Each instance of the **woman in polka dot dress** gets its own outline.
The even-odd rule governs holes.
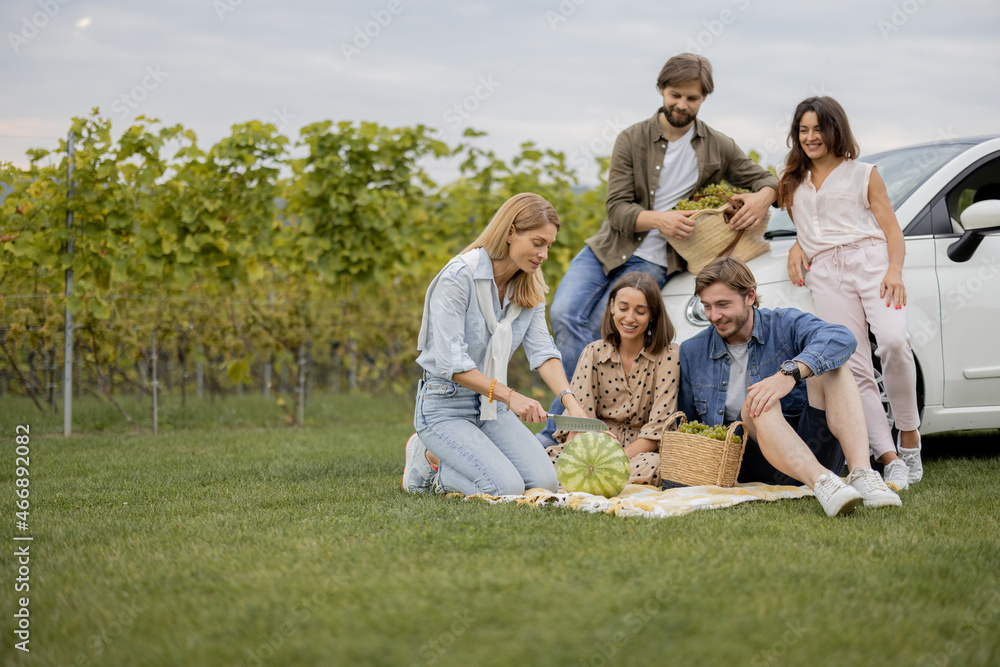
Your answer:
[[[678,346],[673,343],[674,329],[664,309],[660,291],[654,279],[642,272],[631,272],[621,277],[612,288],[602,322],[602,339],[587,345],[580,357],[571,386],[587,416],[601,419],[608,424],[611,433],[623,446],[631,461],[630,483],[652,484],[659,488],[659,443],[665,419],[676,410],[680,374]],[[554,437],[559,444],[548,448],[549,455],[554,462],[565,443],[577,433],[557,430]]]

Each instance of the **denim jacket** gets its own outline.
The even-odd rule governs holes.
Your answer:
[[[469,265],[459,257],[453,258],[442,270],[428,289],[425,299],[425,319],[422,323],[418,343],[417,364],[431,375],[449,380],[456,374],[474,369],[483,370],[486,366],[486,355],[491,335],[477,299],[475,281],[490,281],[495,318],[504,318],[510,308],[509,293],[507,302],[501,309],[491,261],[485,250],[479,247],[480,258],[474,275]],[[512,354],[522,343],[531,369],[535,370],[549,358],[561,359],[547,326],[545,314],[545,302],[531,308],[523,308],[512,324]]]
[[[815,376],[844,365],[856,349],[856,339],[847,327],[829,323],[811,314],[794,309],[755,309],[753,328],[748,347],[749,386],[779,372],[781,363],[786,360],[800,361],[809,367]],[[678,407],[689,419],[712,425],[723,424],[730,369],[730,358],[723,341],[713,326],[697,335],[680,346],[681,382]],[[806,387],[803,381],[781,400],[782,412],[787,417],[798,417],[808,404]]]

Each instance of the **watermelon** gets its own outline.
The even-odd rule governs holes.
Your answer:
[[[569,492],[584,492],[609,498],[616,496],[623,490],[630,476],[630,462],[621,445],[606,433],[591,432],[580,434],[567,443],[558,457],[556,464],[557,478],[564,489]]]

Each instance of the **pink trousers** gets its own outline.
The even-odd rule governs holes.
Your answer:
[[[805,285],[812,291],[817,315],[827,321],[847,326],[855,335],[858,346],[848,363],[860,390],[871,448],[876,458],[896,449],[874,375],[868,332],[869,326],[877,343],[875,353],[880,359],[885,390],[896,426],[899,430],[912,430],[920,426],[916,395],[916,368],[907,330],[907,307],[886,306],[885,299],[879,295],[880,284],[889,266],[887,242],[876,239],[867,239],[818,253],[813,259],[805,278]]]

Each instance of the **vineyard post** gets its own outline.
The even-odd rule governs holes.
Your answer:
[[[64,333],[64,437],[69,437],[72,432],[72,396],[73,374],[73,321],[69,306],[69,298],[71,294],[73,282],[73,275],[72,262],[74,238],[71,231],[67,244],[66,250],[69,260],[65,275],[65,295],[66,299]],[[74,213],[69,204],[74,194],[73,177],[74,149],[74,133],[72,129],[68,134],[67,145],[67,203],[66,224],[67,230],[72,230]]]
[[[269,395],[272,382],[272,364],[274,356],[272,353],[264,367],[262,395],[266,399]]]
[[[152,354],[151,363],[152,385],[152,427],[153,435],[157,435],[158,431],[158,407],[157,403],[158,389],[157,360],[156,333],[155,329],[152,333]]]
[[[331,343],[331,353],[332,365],[330,385],[330,389],[332,393],[339,393],[340,389],[340,379],[342,371],[342,364],[339,352],[339,344],[336,340]]]
[[[298,426],[303,428],[304,424],[305,398],[306,400],[305,385],[306,363],[305,349],[305,342],[300,340],[298,364],[299,372],[297,394],[298,392],[298,404],[297,409]]]
[[[44,365],[44,380],[45,384],[44,388],[47,400],[53,414],[57,413],[57,408],[55,396],[58,385],[56,377],[57,364],[56,349],[54,342],[49,351],[42,349],[41,354]]]
[[[182,329],[180,338],[177,344],[177,352],[178,358],[181,368],[181,406],[186,408],[186,383],[188,375],[187,370],[187,355],[186,350],[187,332]]]
[[[57,347],[54,339],[51,344],[50,357],[50,363],[51,369],[50,376],[52,385],[50,390],[51,400],[51,407],[53,415],[58,413],[56,397],[59,385],[58,378],[58,368]]]
[[[349,372],[349,388],[352,393],[357,392],[359,384],[358,382],[359,360],[356,340],[352,337],[348,341],[349,357],[350,361]],[[351,300],[356,303],[358,300],[358,284],[352,285]]]
[[[269,397],[272,383],[272,371],[275,353],[271,352],[264,366],[262,394],[265,399]],[[274,289],[268,290],[267,304],[268,312],[273,314],[274,310]]]
[[[348,382],[349,390],[353,393],[357,392],[359,384],[358,379],[358,374],[359,358],[356,340],[352,338],[348,340],[349,363],[348,374]]]

